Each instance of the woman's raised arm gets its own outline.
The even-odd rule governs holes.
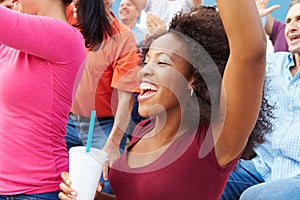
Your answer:
[[[224,124],[219,124],[214,127],[214,138],[216,143],[215,148],[218,161],[220,165],[224,166],[229,163],[241,153],[254,126],[258,116],[262,95],[265,69],[266,49],[266,38],[259,14],[254,0],[217,0],[217,3],[221,18],[226,31],[230,47],[230,54],[224,74],[221,96],[221,107],[224,111]]]

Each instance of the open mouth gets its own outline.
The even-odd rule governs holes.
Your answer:
[[[294,36],[290,36],[289,39],[291,42],[292,42],[299,39],[300,37],[300,35],[292,35]]]
[[[128,13],[129,12],[123,11],[119,13],[122,15],[127,15]]]
[[[140,94],[138,98],[139,101],[142,101],[147,99],[153,96],[157,93],[158,89],[159,88],[155,85],[150,83],[142,82],[140,85],[140,90],[141,90]]]

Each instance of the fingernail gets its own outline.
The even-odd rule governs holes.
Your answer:
[[[73,196],[77,195],[76,194],[76,192],[72,191],[71,194]]]
[[[69,185],[71,182],[69,179],[66,179],[66,183]]]

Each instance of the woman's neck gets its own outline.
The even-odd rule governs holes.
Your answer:
[[[163,141],[167,142],[171,140],[176,136],[176,137],[180,135],[191,128],[191,127],[187,119],[183,114],[183,111],[179,108],[177,109],[172,109],[171,111],[163,112],[159,115],[155,116],[155,127],[152,131],[149,136],[151,136],[155,137],[161,141]]]
[[[66,9],[65,5],[61,2],[62,3],[48,4],[42,7],[37,13],[37,15],[41,16],[45,16],[50,17],[64,21],[67,21],[66,14]]]

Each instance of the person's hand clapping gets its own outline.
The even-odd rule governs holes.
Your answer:
[[[149,31],[149,36],[151,36],[157,34],[158,34],[167,30],[167,28],[163,20],[157,16],[151,13],[148,13],[146,19],[146,24]]]

